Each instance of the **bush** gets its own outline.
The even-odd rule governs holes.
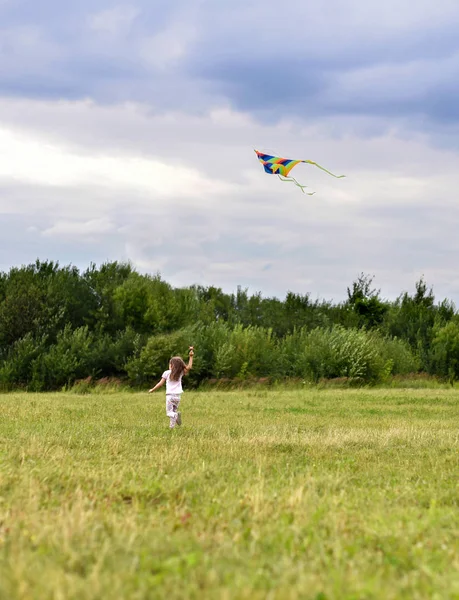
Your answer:
[[[448,377],[452,382],[459,377],[459,324],[455,319],[443,326],[436,326],[434,329],[434,336],[429,357],[429,370],[433,373],[435,373],[442,377]]]
[[[92,359],[91,349],[94,342],[93,335],[89,331],[87,325],[73,330],[68,323],[58,335],[56,344],[51,345],[48,350],[33,361],[33,368],[31,388],[37,391],[44,389],[58,389],[65,385],[69,385],[76,379],[80,379],[93,374],[94,367]]]
[[[159,335],[149,338],[145,346],[127,361],[125,368],[130,381],[135,385],[149,385],[155,380],[159,379],[161,375],[168,367],[168,363],[171,357],[175,355],[181,355],[185,360],[190,342],[190,333],[186,330],[182,330],[174,333]]]
[[[245,379],[250,377],[270,375],[275,358],[276,343],[271,330],[258,327],[249,326],[245,328],[238,324],[233,330],[229,332],[228,339],[219,347],[215,349],[213,368],[213,376],[218,377],[224,377]]]
[[[418,356],[414,354],[409,344],[401,339],[395,338],[382,337],[375,335],[374,342],[378,353],[386,364],[391,363],[391,369],[388,375],[405,375],[414,373],[418,371],[420,367],[420,360]]]
[[[94,336],[94,342],[91,348],[91,363],[94,374],[106,376],[113,376],[124,375],[126,371],[126,363],[137,354],[138,354],[145,344],[147,339],[146,337],[136,333],[133,329],[129,328],[119,332],[113,337],[107,334],[99,334],[99,336]]]
[[[197,366],[195,375],[199,375],[200,379],[208,378],[235,378],[244,379],[271,375],[277,359],[276,355],[277,341],[273,334],[271,329],[253,326],[244,327],[240,325],[231,327],[225,323],[217,323],[205,327],[203,326],[195,328],[193,338],[198,349]]]
[[[45,348],[46,337],[35,339],[30,332],[21,339],[15,342],[6,354],[6,358],[0,363],[0,388],[6,390],[12,389],[19,386],[26,387],[32,378],[34,363],[43,353]]]
[[[411,372],[416,369],[417,363],[408,346],[400,341],[383,339],[376,331],[368,332],[363,329],[347,329],[338,325],[328,329],[318,327],[310,332],[303,330],[296,331],[281,341],[279,354],[284,375],[294,377],[301,377],[316,382],[323,379],[346,378],[350,380],[372,383],[382,380],[392,373]]]

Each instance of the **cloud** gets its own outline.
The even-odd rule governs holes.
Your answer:
[[[139,47],[139,54],[142,59],[156,71],[163,72],[178,66],[181,60],[185,58],[189,47],[193,44],[196,34],[195,29],[188,24],[182,23],[159,32],[154,35],[145,37],[142,41]]]
[[[140,102],[161,111],[186,109],[189,113],[207,113],[210,108],[226,104],[268,121],[280,121],[285,112],[307,122],[325,116],[389,117],[408,129],[427,130],[430,124],[425,121],[458,123],[457,103],[459,60],[459,7],[454,0],[421,0],[414,11],[409,0],[389,0],[384,3],[351,0],[344,5],[339,0],[330,0],[326,12],[320,4],[310,4],[295,0],[289,4],[289,18],[279,18],[277,0],[236,1],[228,4],[177,0],[173,3],[158,0],[152,5],[145,0],[108,5],[100,0],[75,3],[67,7],[50,0],[40,3],[40,10],[29,0],[19,0],[0,7],[3,26],[0,64],[3,73],[0,91],[10,95],[43,98],[92,99],[99,103]],[[342,120],[340,126],[344,132],[349,121]],[[388,128],[388,120],[382,120],[378,125]]]
[[[90,29],[103,35],[107,35],[109,39],[114,38],[124,37],[130,32],[135,20],[139,16],[140,10],[134,6],[124,6],[120,5],[96,13],[90,14],[88,18],[88,24]]]
[[[425,128],[417,117],[457,122],[457,84],[459,68],[459,41],[456,34],[459,21],[459,5],[445,0],[436,5],[424,1],[414,12],[409,2],[367,3],[348,2],[344,14],[341,2],[329,2],[326,13],[321,6],[298,3],[289,6],[291,19],[279,20],[276,11],[261,10],[262,4],[254,3],[239,16],[231,9],[211,11],[201,29],[201,37],[187,63],[187,72],[203,79],[213,91],[229,99],[234,108],[251,112],[266,120],[277,119],[286,112],[306,121],[322,116],[356,115],[361,116],[389,116],[394,119],[403,119],[410,128]]]
[[[0,218],[2,222],[0,269],[46,257],[85,266],[92,261],[131,259],[141,271],[160,272],[175,285],[212,284],[233,291],[238,284],[282,297],[288,289],[337,299],[344,297],[346,288],[361,270],[376,275],[376,284],[390,297],[411,286],[423,273],[439,294],[459,299],[459,285],[455,264],[458,212],[455,194],[459,181],[457,168],[459,52],[457,0],[419,0],[414,11],[409,0],[389,0],[385,3],[331,0],[326,6],[294,0],[280,19],[278,2],[236,0],[226,3],[198,0],[105,2],[94,0],[65,5],[55,0],[0,2]],[[309,158],[348,176],[338,182],[316,169],[301,164],[294,175],[318,192],[313,198],[263,172],[253,152],[254,147],[293,157]]]
[[[46,237],[71,237],[79,239],[83,237],[90,237],[96,240],[98,236],[113,231],[114,225],[108,218],[101,218],[87,221],[58,221],[48,228],[42,231],[42,235]]]
[[[183,165],[170,165],[152,157],[148,159],[139,155],[117,153],[117,155],[78,153],[70,151],[51,143],[44,138],[16,133],[10,130],[0,129],[0,178],[50,186],[98,186],[108,189],[121,189],[147,192],[154,198],[158,197],[167,198],[179,195],[187,197],[191,195],[203,199],[211,194],[220,193],[231,190],[228,184],[204,177],[198,171]]]
[[[143,272],[159,272],[174,285],[217,285],[233,292],[238,284],[281,297],[289,290],[337,299],[345,297],[346,289],[361,270],[376,275],[376,284],[391,298],[410,286],[424,273],[439,295],[459,298],[459,283],[455,274],[457,203],[451,192],[459,186],[456,152],[432,147],[426,136],[418,135],[407,139],[396,131],[365,139],[358,136],[332,137],[323,122],[297,127],[296,122],[265,126],[248,115],[221,108],[199,117],[180,112],[156,113],[142,105],[99,105],[93,102],[57,102],[2,99],[0,112],[9,126],[0,128],[0,219],[11,235],[0,249],[0,264],[34,261],[36,257],[71,261],[84,269],[91,261],[130,260]],[[295,186],[281,183],[276,177],[264,174],[249,142],[264,139],[296,156],[309,147],[315,154],[306,156],[347,174],[347,179],[335,180],[313,167],[297,166],[295,175],[318,192],[315,197],[305,197]]]

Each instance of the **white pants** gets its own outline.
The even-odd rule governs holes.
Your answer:
[[[166,395],[166,413],[170,420],[170,428],[175,427],[177,421],[178,413],[178,408],[180,403],[181,397],[180,395]]]

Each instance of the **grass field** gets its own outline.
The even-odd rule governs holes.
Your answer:
[[[459,597],[459,390],[343,390],[264,391],[185,393],[182,403],[183,427],[169,431],[163,393],[98,395],[46,394],[12,394],[0,396],[0,599],[36,599],[225,599],[451,599]]]

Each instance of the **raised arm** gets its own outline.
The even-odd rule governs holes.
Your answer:
[[[194,348],[191,346],[189,349],[189,359],[185,369],[185,374],[187,374],[191,369],[193,364]]]

